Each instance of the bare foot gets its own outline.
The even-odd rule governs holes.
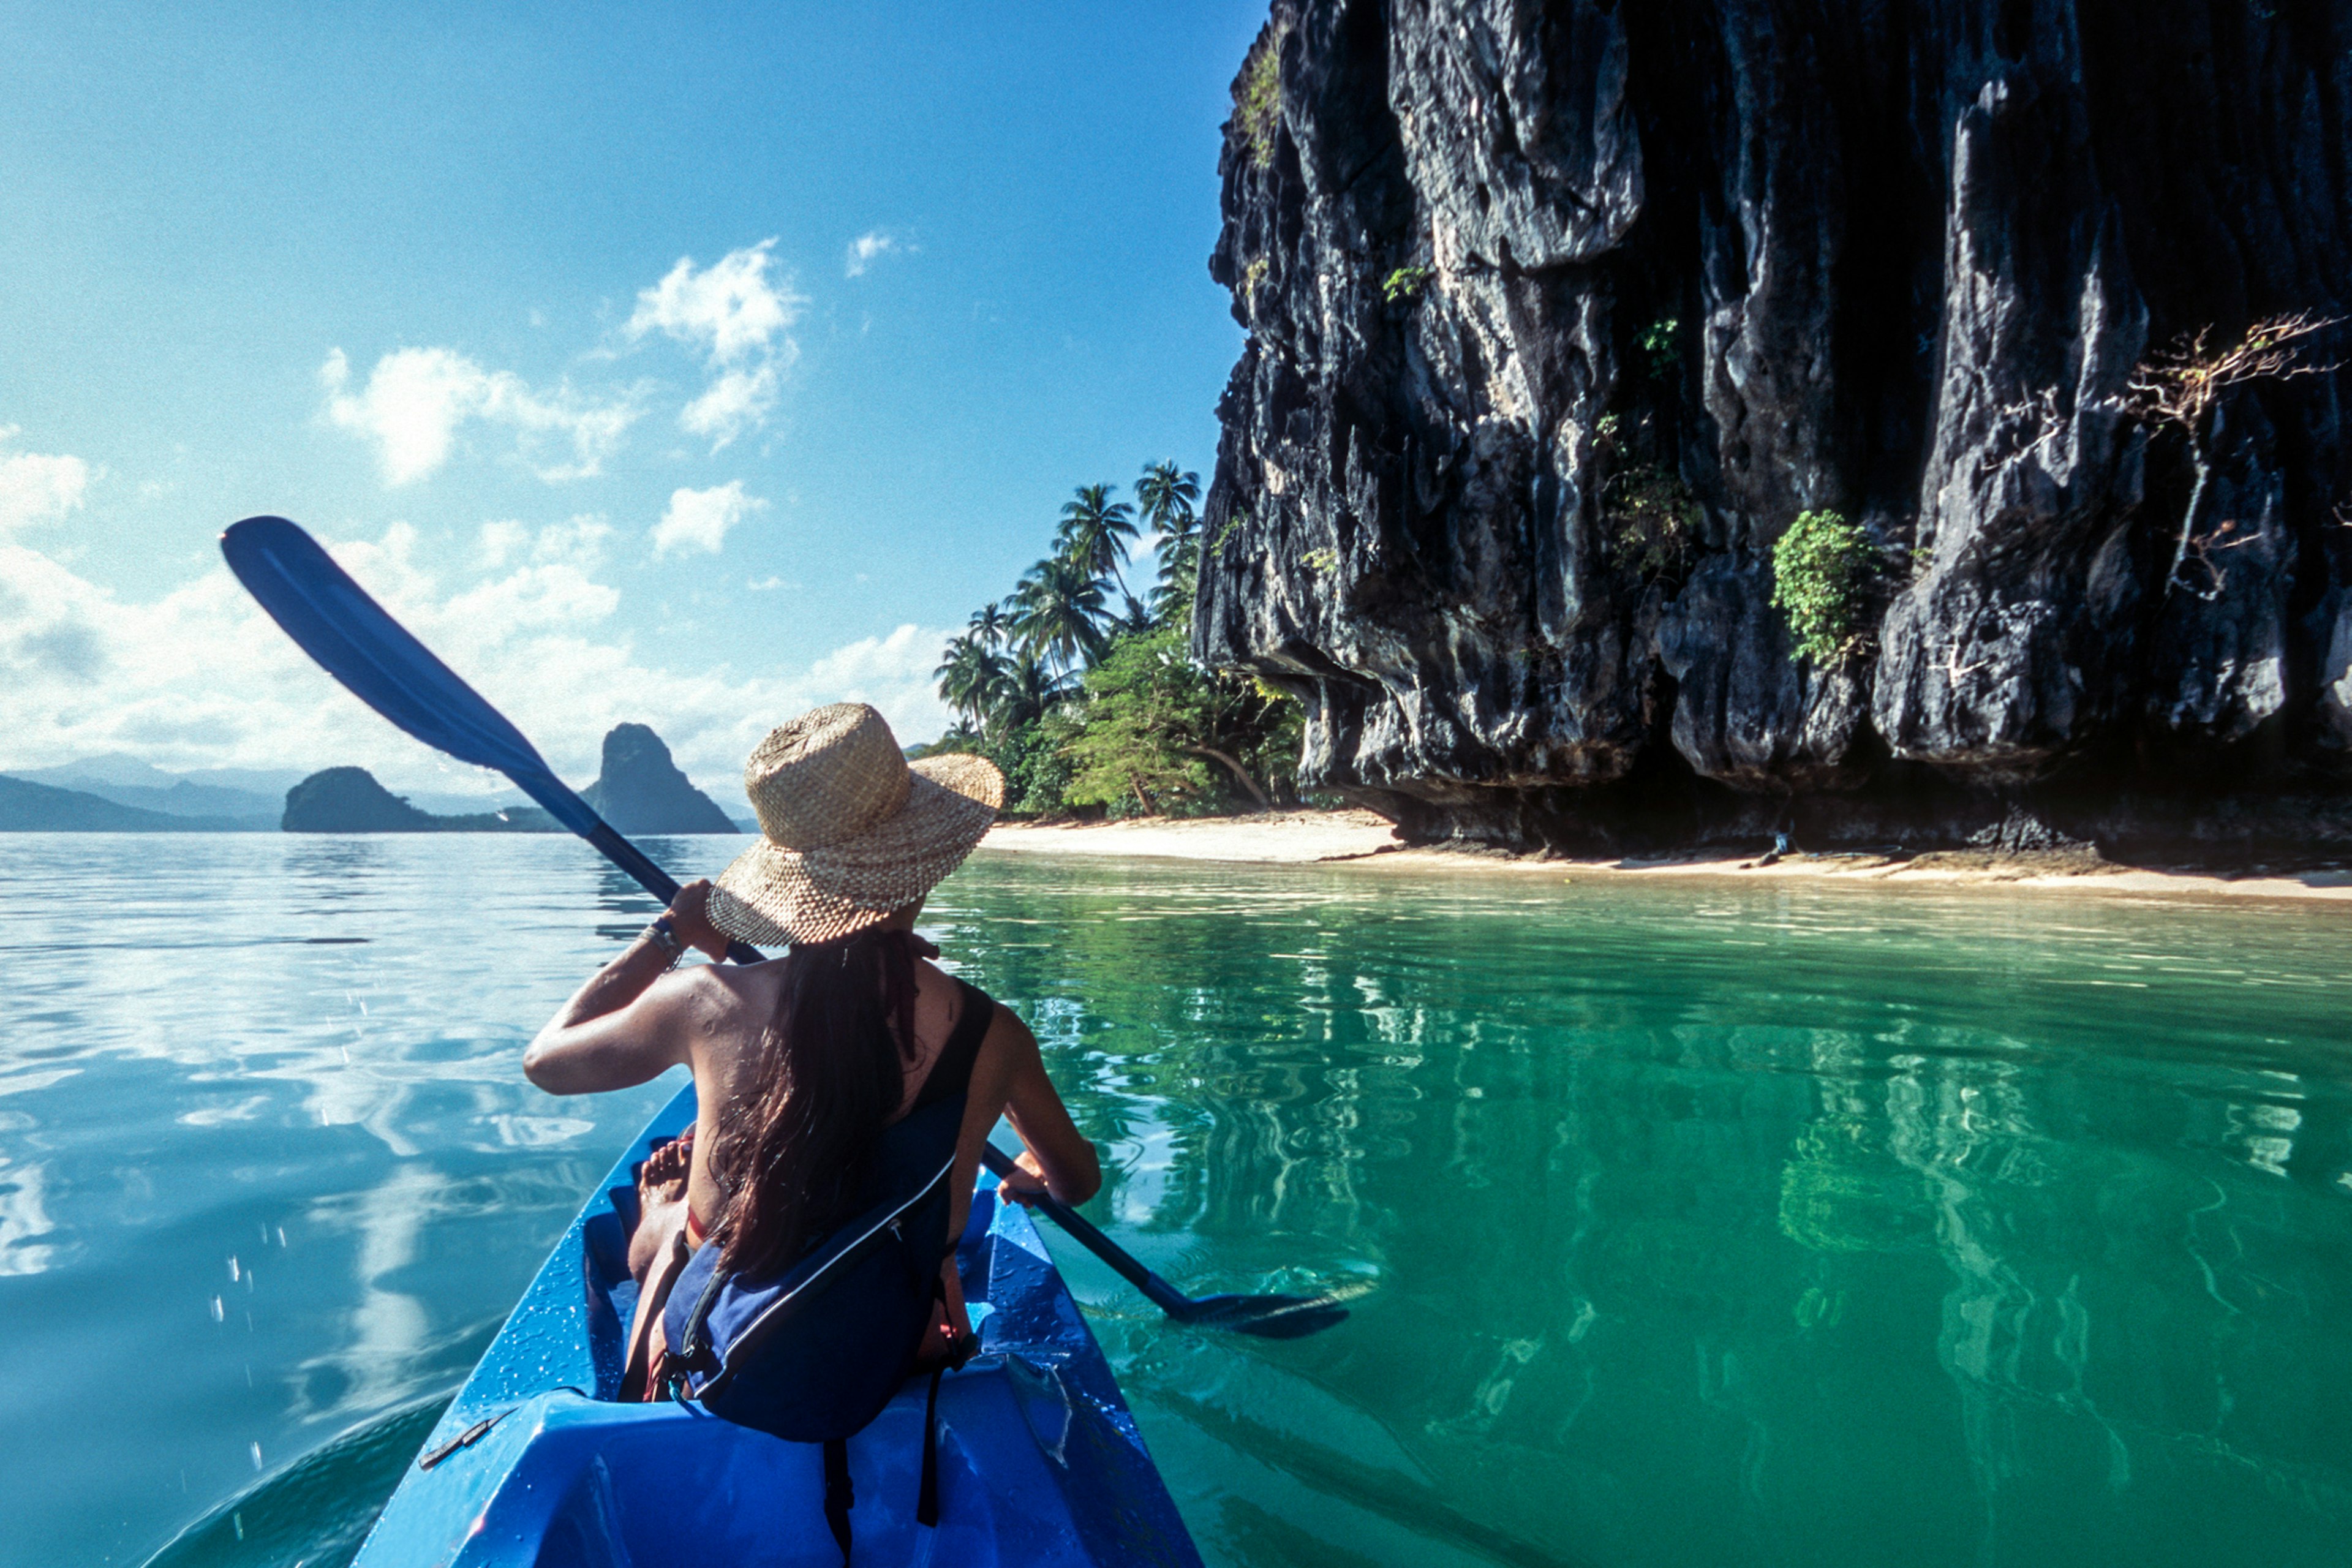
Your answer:
[[[647,1202],[674,1202],[683,1196],[690,1174],[692,1145],[690,1140],[676,1139],[656,1146],[640,1167],[638,1183],[641,1199]]]

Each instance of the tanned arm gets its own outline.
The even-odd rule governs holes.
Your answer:
[[[1076,1205],[1093,1196],[1102,1184],[1098,1159],[1093,1144],[1077,1129],[1045,1069],[1033,1032],[1009,1009],[1000,1007],[990,1033],[1004,1047],[1009,1068],[1004,1111],[1025,1147],[1016,1162],[1019,1170],[1001,1181],[1001,1191],[1019,1202],[1043,1190],[1065,1204]]]
[[[569,1095],[615,1089],[646,1082],[670,1067],[688,1061],[692,1040],[733,1000],[727,988],[697,970],[668,975],[673,955],[652,938],[649,929],[588,980],[539,1033],[524,1054],[523,1069],[531,1083],[553,1094]],[[727,941],[710,924],[704,910],[710,883],[700,879],[681,889],[668,913],[679,942],[721,959],[727,951]]]

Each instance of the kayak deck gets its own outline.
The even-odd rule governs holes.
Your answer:
[[[736,1563],[836,1565],[841,1559],[822,1516],[821,1450],[732,1425],[690,1405],[614,1403],[635,1287],[625,1267],[626,1237],[636,1202],[632,1172],[656,1139],[677,1134],[695,1115],[690,1085],[656,1115],[565,1234],[425,1445],[425,1456],[495,1421],[428,1470],[411,1467],[359,1555],[360,1568],[541,1564],[541,1568],[722,1568]],[[927,1379],[910,1382],[848,1447],[856,1501],[852,1515],[857,1563],[1198,1565],[1199,1559],[1103,1357],[1024,1210],[977,1192],[956,1258],[981,1350],[940,1384],[938,1427],[940,1526],[928,1531],[915,1522]]]

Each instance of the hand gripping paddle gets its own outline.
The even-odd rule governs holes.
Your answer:
[[[680,886],[561,781],[520,731],[377,604],[303,529],[283,518],[258,515],[232,524],[222,535],[222,552],[236,576],[297,645],[362,701],[401,730],[457,760],[499,772],[570,830],[587,841],[666,905]],[[1329,1326],[1347,1314],[1336,1302],[1284,1296],[1185,1298],[1066,1205],[1046,1197],[1036,1201],[1066,1230],[1178,1320],[1288,1338]],[[731,942],[728,956],[735,963],[760,963],[764,955],[744,942]],[[991,1148],[989,1164],[1000,1173],[1012,1163]]]

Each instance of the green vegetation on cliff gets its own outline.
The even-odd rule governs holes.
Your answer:
[[[1797,655],[1819,668],[1841,665],[1865,646],[1869,587],[1878,570],[1880,553],[1866,530],[1835,511],[1803,511],[1773,546],[1773,604],[1786,612]]]

